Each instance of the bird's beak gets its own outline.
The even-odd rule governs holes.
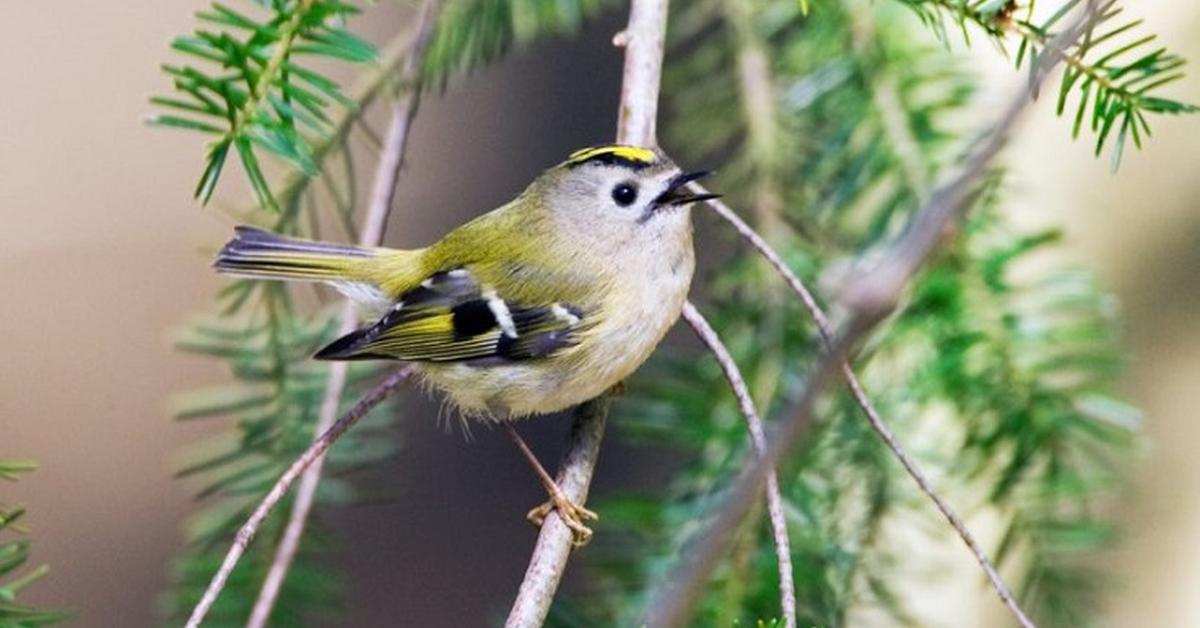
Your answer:
[[[688,190],[687,185],[692,182],[710,175],[711,171],[700,171],[689,173],[685,173],[678,175],[671,180],[666,190],[655,199],[655,205],[659,207],[684,205],[696,202],[719,198],[719,194],[706,193],[702,194],[694,194]]]

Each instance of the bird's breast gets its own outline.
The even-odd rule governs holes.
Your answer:
[[[573,370],[585,378],[590,377],[611,386],[627,377],[646,360],[678,318],[690,287],[696,261],[689,239],[673,247],[652,247],[642,255],[633,255],[625,261],[629,264],[608,291],[593,328],[589,330],[575,357],[577,364]]]

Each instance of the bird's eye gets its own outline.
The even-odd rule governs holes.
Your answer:
[[[612,191],[612,198],[619,206],[628,206],[636,201],[638,193],[637,187],[633,183],[627,182],[623,182],[614,187]]]

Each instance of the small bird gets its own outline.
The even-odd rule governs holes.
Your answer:
[[[529,415],[551,413],[589,400],[620,384],[647,359],[681,313],[695,266],[690,205],[717,195],[689,193],[687,184],[709,173],[684,173],[661,152],[627,145],[607,145],[580,149],[538,177],[516,199],[458,227],[427,248],[408,250],[362,247],[285,237],[250,227],[237,227],[235,237],[222,248],[213,266],[221,273],[254,278],[327,282],[379,319],[331,343],[314,356],[326,360],[389,359],[416,362],[423,379],[442,391],[463,416],[503,423],[522,446],[510,422]],[[597,515],[569,501],[527,449],[521,448],[550,493],[550,501],[529,512],[536,525],[555,507],[582,545],[592,533],[582,522]]]

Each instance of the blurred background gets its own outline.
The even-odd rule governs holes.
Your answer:
[[[0,28],[0,147],[0,283],[6,295],[0,313],[0,425],[0,457],[33,458],[41,468],[19,483],[0,485],[0,498],[29,506],[35,564],[51,563],[53,573],[28,591],[27,602],[75,610],[74,626],[147,626],[157,624],[156,601],[167,584],[169,560],[181,546],[180,521],[194,506],[188,485],[171,477],[180,447],[220,428],[219,422],[182,423],[169,420],[165,402],[173,392],[226,378],[218,364],[172,350],[167,332],[209,304],[222,283],[209,269],[209,254],[229,235],[233,221],[215,208],[201,209],[189,196],[201,166],[202,144],[196,136],[148,128],[142,122],[149,96],[168,84],[158,70],[170,37],[193,28],[192,13],[205,2],[24,3],[10,8]],[[1192,449],[1200,434],[1193,408],[1200,407],[1200,176],[1200,121],[1193,117],[1157,119],[1154,138],[1142,152],[1129,152],[1118,176],[1109,175],[1107,159],[1094,159],[1087,141],[1075,143],[1047,100],[1035,108],[1006,157],[1016,189],[1009,202],[1026,225],[1064,224],[1068,253],[1121,298],[1131,361],[1124,392],[1144,411],[1148,443],[1127,494],[1115,509],[1125,541],[1103,561],[1119,586],[1108,599],[1107,626],[1186,626],[1200,625],[1200,460]],[[541,499],[540,488],[502,433],[479,428],[470,442],[436,424],[436,403],[408,394],[399,455],[376,475],[395,479],[395,499],[320,514],[342,539],[335,562],[350,573],[349,607],[341,625],[479,625],[504,613],[522,574],[535,536],[522,514]],[[578,37],[544,42],[424,98],[387,238],[392,245],[423,245],[460,221],[511,198],[531,178],[575,147],[609,140],[614,126],[621,60],[609,43],[625,16],[610,13],[592,22]],[[1200,59],[1200,4],[1158,1],[1132,7],[1165,44],[1193,61]],[[613,439],[599,462],[597,491],[665,481],[665,474],[648,456]],[[960,615],[947,625],[970,625],[995,607],[964,554],[949,555],[964,577],[947,607]],[[983,116],[1019,77],[984,45],[971,53],[989,74],[978,109]],[[553,460],[568,422],[544,417],[523,427],[544,459]],[[384,9],[359,28],[378,39],[397,30],[407,14]],[[1200,103],[1200,75],[1191,74],[1171,92],[1181,100]],[[226,177],[219,194],[233,204],[250,197],[236,177]]]

